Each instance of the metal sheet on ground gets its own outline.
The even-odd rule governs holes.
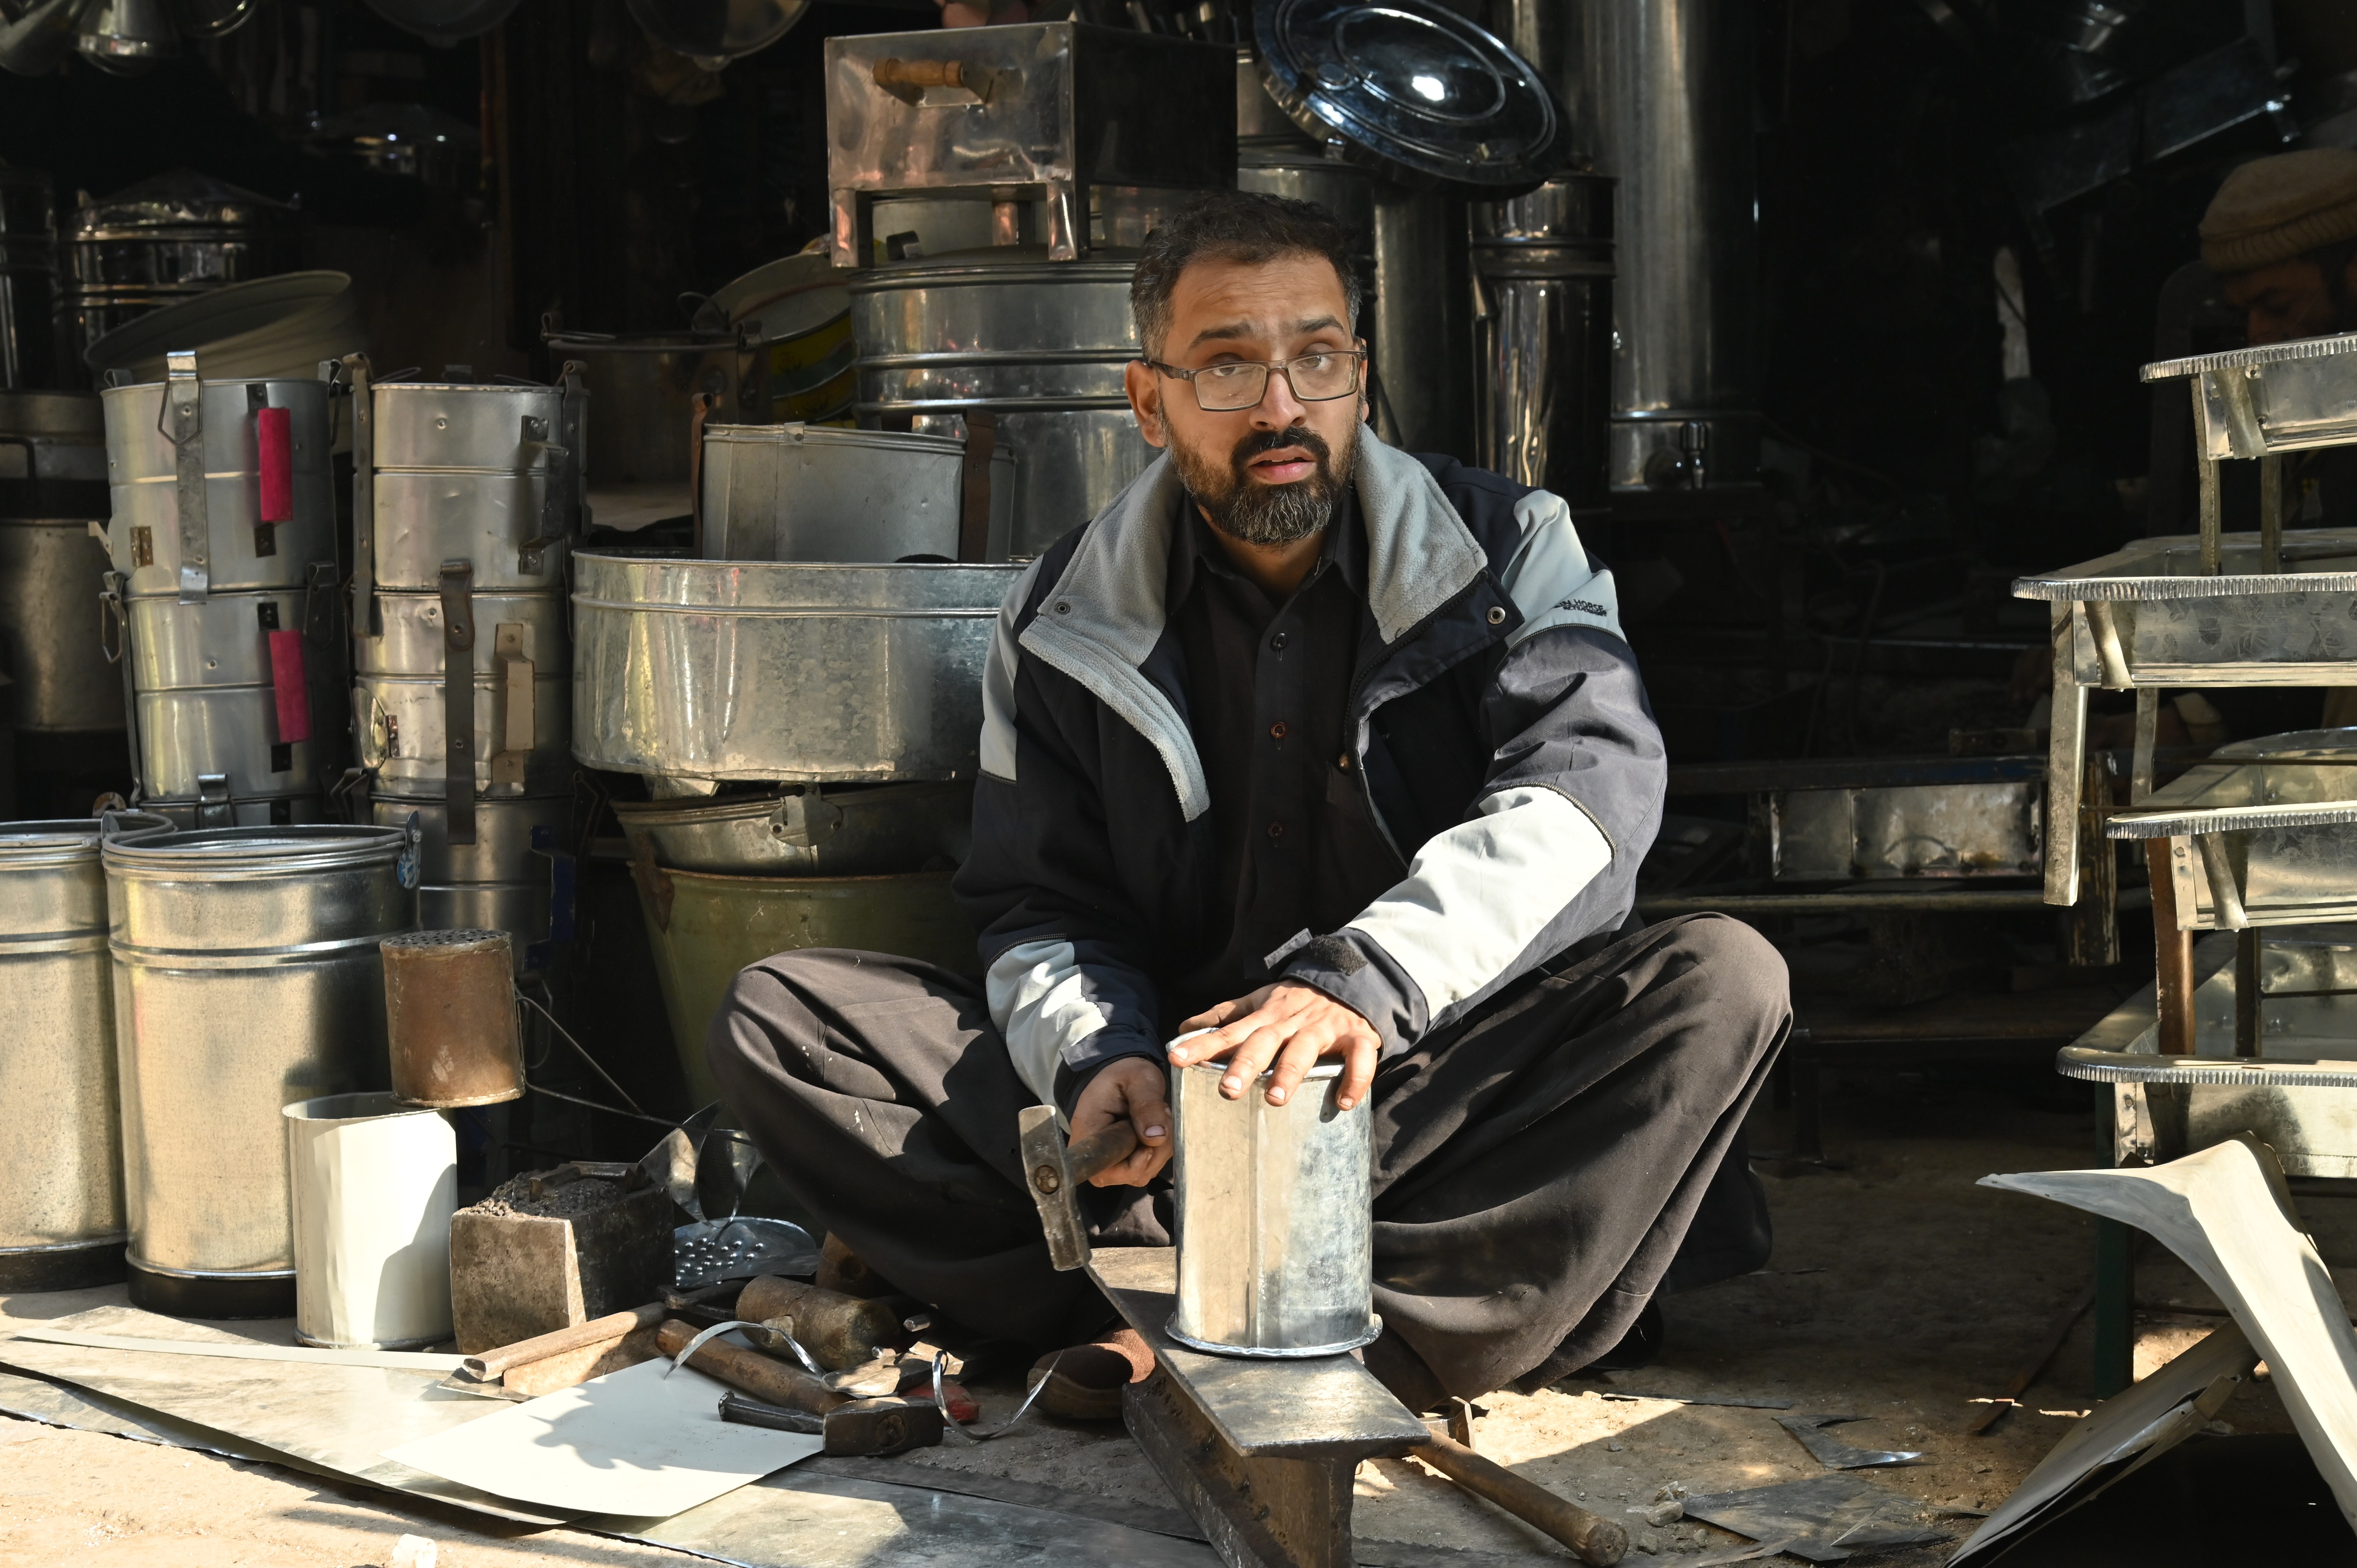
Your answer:
[[[243,1460],[277,1463],[325,1477],[334,1474],[281,1453],[223,1433],[38,1378],[0,1371],[0,1413],[40,1423],[206,1452]]]

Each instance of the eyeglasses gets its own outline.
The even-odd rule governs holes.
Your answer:
[[[1191,382],[1198,406],[1205,412],[1234,412],[1256,407],[1265,397],[1271,371],[1284,373],[1295,398],[1302,403],[1330,401],[1350,395],[1359,391],[1359,364],[1365,357],[1365,350],[1323,350],[1279,362],[1229,361],[1198,370],[1186,370],[1151,360],[1142,361],[1162,374]]]

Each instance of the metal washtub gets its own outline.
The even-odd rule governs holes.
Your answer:
[[[991,413],[996,439],[1017,460],[1010,555],[1028,559],[1102,509],[1152,460],[1154,451],[1138,433],[1124,389],[1125,368],[1138,353],[1127,298],[1135,261],[1105,258],[1050,263],[1038,249],[1009,247],[859,273],[851,285],[860,422],[866,427],[906,416],[919,433],[966,436],[968,413]]]
[[[0,1125],[0,1292],[79,1288],[122,1279],[124,1229],[113,992],[108,972],[106,884],[99,855],[102,832],[156,832],[169,828],[161,818],[126,813],[111,818],[0,822],[0,1017],[7,1018],[11,1042],[0,1053],[0,1102],[12,1110]]]
[[[1178,1293],[1168,1333],[1185,1345],[1216,1354],[1258,1358],[1297,1358],[1340,1354],[1373,1340],[1383,1329],[1372,1296],[1371,1107],[1366,1098],[1346,1112],[1334,1104],[1340,1063],[1313,1067],[1287,1103],[1273,1107],[1265,1099],[1272,1076],[1265,1073],[1232,1101],[1219,1092],[1225,1065],[1211,1062],[1172,1073]]]
[[[849,788],[827,792],[819,785],[790,786],[785,791],[713,801],[615,802],[613,807],[636,855],[642,843],[656,864],[668,868],[719,874],[754,873],[788,876],[865,875],[921,870],[937,856],[963,862],[970,843],[974,786],[970,780]]]
[[[381,1087],[386,1051],[381,940],[414,926],[415,846],[407,832],[370,827],[295,826],[199,830],[113,839],[104,845],[114,986],[132,1302],[155,1311],[201,1316],[284,1316],[293,1310],[294,1278],[283,1106],[303,1099]]]
[[[717,560],[890,563],[921,556],[952,562],[960,558],[966,443],[946,436],[788,424],[705,425],[701,474],[702,554]],[[1016,467],[1012,453],[1001,448],[990,454],[987,555],[1004,560],[1012,527]]]
[[[846,783],[972,778],[978,770],[983,667],[999,604],[1022,569],[1011,564],[904,564],[879,566],[636,558],[582,551],[576,553],[574,756],[590,768],[694,779]]]

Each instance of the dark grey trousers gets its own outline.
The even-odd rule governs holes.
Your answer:
[[[1791,1025],[1781,956],[1747,926],[1705,914],[1639,930],[1584,960],[1523,978],[1450,1029],[1381,1067],[1372,1096],[1376,1309],[1452,1393],[1468,1396],[1565,1375],[1616,1344],[1651,1296],[1760,1267],[1768,1251],[1764,1195],[1741,1157],[1740,1125]],[[781,954],[742,971],[709,1030],[706,1055],[731,1108],[796,1198],[886,1279],[975,1329],[1049,1348],[1086,1337],[1110,1321],[1110,1308],[1082,1274],[1054,1272],[1019,1170],[1016,1116],[1034,1097],[1017,1078],[975,983],[913,961],[834,949]],[[1168,1244],[1168,1191],[1089,1188],[1083,1197],[1101,1244]]]

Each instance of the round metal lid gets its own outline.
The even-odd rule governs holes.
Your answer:
[[[1304,132],[1324,143],[1340,137],[1346,152],[1416,184],[1440,180],[1483,188],[1529,187],[1557,171],[1565,156],[1565,116],[1534,67],[1486,29],[1429,0],[1271,0],[1255,7],[1255,34],[1267,91]]]

